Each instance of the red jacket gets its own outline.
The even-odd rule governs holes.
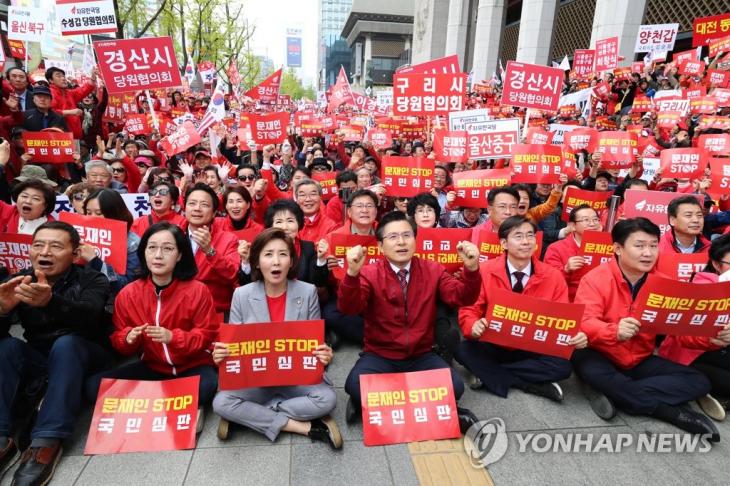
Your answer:
[[[562,240],[559,240],[548,247],[543,261],[560,272],[567,283],[570,302],[574,301],[578,285],[583,275],[580,270],[568,273],[564,270],[569,258],[580,255],[580,247],[572,235],[571,235]]]
[[[362,268],[358,277],[345,276],[338,288],[338,309],[345,314],[361,314],[364,319],[364,351],[374,353],[387,359],[401,360],[419,356],[429,352],[433,344],[437,298],[449,306],[456,307],[472,304],[477,297],[481,281],[480,272],[464,270],[460,279],[448,273],[442,265],[413,257],[411,261],[407,299],[407,306],[397,277],[386,258]]]
[[[314,242],[316,244],[320,239],[324,238],[329,234],[338,229],[341,225],[336,223],[326,216],[323,208],[320,208],[313,221],[308,217],[305,216],[304,223],[304,227],[300,230],[299,235],[300,239]]]
[[[601,265],[587,273],[580,282],[576,296],[575,302],[586,306],[580,329],[587,334],[589,347],[602,353],[617,366],[626,369],[634,367],[653,353],[655,346],[656,334],[648,332],[640,332],[632,338],[624,341],[617,341],[618,321],[633,314],[634,306],[630,288],[614,258],[610,263]],[[707,338],[683,336],[678,338],[682,345],[693,348],[714,349]],[[649,274],[655,274],[654,269]]]
[[[17,234],[20,220],[19,212],[17,206],[6,203],[4,201],[0,201],[0,233],[12,233]],[[47,215],[47,221],[53,221],[54,219],[51,215]]]
[[[216,254],[208,258],[199,248],[195,253],[195,259],[198,269],[196,280],[205,283],[212,295],[216,311],[221,312],[229,311],[234,290],[237,282],[236,278],[240,263],[240,257],[237,252],[238,240],[235,235],[221,230],[212,224],[210,228],[212,238],[211,245],[215,248]],[[182,229],[187,233],[188,221],[184,221]]]
[[[338,195],[336,195],[330,199],[326,205],[325,214],[330,220],[339,225],[344,224],[346,217],[346,215],[343,202]]]
[[[162,217],[157,215],[153,210],[150,214],[142,216],[134,220],[130,230],[141,237],[144,233],[151,225],[164,221],[170,222],[170,223],[181,227],[185,221],[185,217],[173,211],[171,211]]]
[[[466,339],[472,339],[471,333],[474,322],[485,317],[489,301],[490,292],[496,289],[512,290],[511,278],[507,274],[507,258],[505,254],[499,257],[480,264],[481,284],[478,298],[473,305],[462,307],[459,311],[459,324]],[[568,289],[564,279],[560,273],[551,267],[533,258],[531,274],[523,290],[523,294],[531,297],[558,302],[568,302]]]
[[[72,89],[62,89],[52,84],[50,86],[52,97],[51,109],[59,113],[64,110],[70,110],[78,108],[78,103],[85,97],[94,91],[97,86],[87,82],[83,86]],[[64,116],[68,130],[73,133],[75,139],[79,139],[83,138],[82,124],[80,116],[74,115],[72,116]],[[136,192],[137,188],[130,188],[130,192]]]
[[[131,355],[141,352],[141,359],[148,367],[157,372],[175,375],[188,369],[203,365],[213,365],[209,349],[216,338],[219,326],[211,295],[204,284],[195,280],[185,281],[174,280],[172,284],[157,294],[155,286],[151,278],[137,280],[125,286],[116,297],[113,321],[116,329],[111,336],[111,343],[118,352],[124,355]],[[142,334],[133,345],[127,344],[126,337],[133,328],[145,324],[164,327],[172,331],[172,341],[168,344],[154,342]]]
[[[659,252],[664,254],[681,253],[679,249],[675,245],[676,241],[676,237],[673,229],[671,229],[663,234],[659,243]],[[693,253],[709,253],[710,242],[701,234],[697,236],[697,241]]]

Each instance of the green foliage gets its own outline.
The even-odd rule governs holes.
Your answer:
[[[304,88],[300,80],[296,75],[293,68],[290,68],[282,72],[282,77],[280,89],[280,93],[283,94],[290,95],[294,101],[303,98],[307,98],[311,100],[316,100],[316,95],[312,87]]]

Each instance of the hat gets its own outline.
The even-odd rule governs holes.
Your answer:
[[[109,162],[121,160],[124,157],[120,157],[110,152],[105,152],[102,157],[103,160]]]
[[[143,156],[139,156],[134,159],[134,163],[140,165],[138,164],[142,164],[147,167],[151,167],[152,165],[152,161],[147,157]]]
[[[331,171],[332,170],[332,166],[325,157],[318,157],[313,159],[311,165],[310,163],[310,167],[313,171],[316,166],[323,166],[327,168],[327,170]]]
[[[17,181],[23,182],[29,180],[36,179],[50,186],[55,187],[57,186],[57,183],[49,179],[48,179],[46,171],[42,167],[34,165],[25,165],[22,169],[19,176],[14,179]]]
[[[139,156],[147,157],[151,159],[154,159],[156,156],[155,152],[151,150],[147,149],[144,149],[139,151]]]
[[[651,121],[652,117],[651,114],[647,112],[648,113],[645,113],[642,117],[642,119],[650,119]]]
[[[196,158],[199,156],[204,156],[210,158],[211,158],[211,156],[209,152],[204,150],[199,150],[195,152],[194,157]]]
[[[33,88],[33,95],[45,95],[51,97],[52,97],[52,92],[51,94],[50,88],[44,85],[38,85]]]

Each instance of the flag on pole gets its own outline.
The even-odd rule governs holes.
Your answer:
[[[192,57],[188,57],[188,61],[186,66],[185,69],[184,78],[188,81],[189,85],[195,78],[195,72],[194,63],[193,65]]]
[[[84,44],[84,50],[82,66],[82,71],[84,74],[88,74],[92,71],[96,64],[92,45],[88,44]]]
[[[211,126],[215,123],[221,121],[225,116],[224,89],[224,84],[219,80],[212,96],[206,112],[197,129],[199,134],[202,136],[208,129]]]
[[[241,78],[236,65],[235,61],[232,57],[229,67],[227,71],[227,75],[233,92],[234,97],[239,100],[241,99],[240,92],[240,88]]]
[[[558,67],[563,71],[570,70],[570,63],[567,55],[566,54]]]

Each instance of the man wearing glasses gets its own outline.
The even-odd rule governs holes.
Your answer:
[[[295,184],[293,194],[296,202],[302,210],[305,216],[304,225],[299,234],[301,239],[314,242],[316,243],[330,233],[337,229],[340,226],[327,217],[321,202],[321,197],[322,189],[318,182],[310,179],[304,179]]]
[[[484,334],[490,332],[485,317],[494,289],[502,289],[553,302],[568,302],[568,290],[564,279],[558,271],[535,258],[536,240],[536,225],[523,216],[511,216],[501,223],[498,234],[504,254],[498,258],[489,260],[481,265],[481,289],[475,304],[459,310],[459,322],[466,340],[461,343],[455,355],[456,359],[474,374],[479,380],[471,386],[476,389],[483,387],[502,398],[507,397],[510,388],[515,388],[559,402],[563,400],[563,392],[557,382],[568,378],[572,372],[569,360],[521,350],[507,348],[480,340]],[[584,348],[587,344],[586,334],[580,332],[569,342],[577,348]]]
[[[437,299],[453,307],[469,305],[475,301],[481,284],[478,262],[479,255],[477,247],[470,242],[462,241],[457,245],[457,254],[465,262],[461,278],[455,278],[440,264],[415,257],[417,225],[401,211],[393,211],[383,217],[376,233],[379,248],[385,258],[365,267],[365,251],[359,245],[349,249],[346,256],[348,265],[347,273],[338,290],[338,309],[345,314],[361,314],[364,319],[364,351],[350,372],[344,388],[350,396],[347,408],[347,423],[353,423],[361,409],[360,375],[365,374],[423,371],[450,367],[446,362],[432,351]],[[464,385],[456,370],[450,369],[455,396],[458,401],[464,390]],[[463,409],[459,411],[462,431],[467,429],[474,418],[472,413]]]
[[[570,235],[564,239],[558,241],[549,246],[545,255],[544,262],[562,273],[567,282],[570,302],[574,300],[578,285],[585,272],[580,270],[586,265],[586,258],[579,253],[583,235],[585,231],[601,231],[602,227],[600,220],[596,211],[589,204],[583,204],[574,208],[569,215],[569,223]]]

